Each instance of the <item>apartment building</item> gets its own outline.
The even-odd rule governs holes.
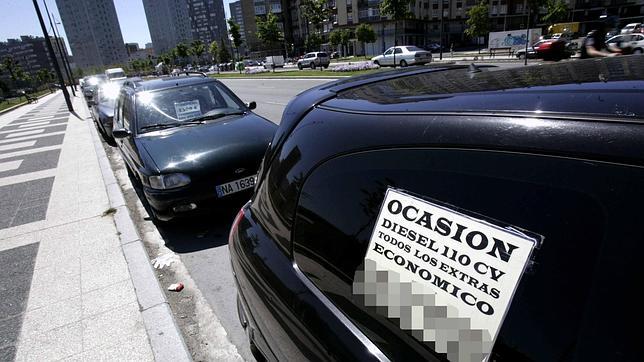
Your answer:
[[[127,61],[127,55],[113,0],[56,0],[56,2],[70,47],[73,54],[76,66],[81,68],[94,67],[103,67],[111,65],[122,64]]]

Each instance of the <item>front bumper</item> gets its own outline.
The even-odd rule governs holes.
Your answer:
[[[299,269],[290,258],[288,253],[277,244],[254,219],[251,209],[248,204],[242,210],[241,220],[232,229],[229,242],[232,267],[238,291],[241,308],[246,319],[248,334],[252,342],[268,360],[318,360],[323,356],[330,356],[338,360],[387,360],[386,356],[318,290]]]
[[[204,186],[192,185],[187,186],[175,189],[165,190],[157,190],[144,186],[143,190],[147,201],[152,208],[157,218],[166,221],[178,217],[208,212],[215,208],[228,208],[239,207],[251,197],[253,189],[252,188],[219,198],[217,197],[214,186],[210,188]],[[193,204],[194,208],[190,209]]]

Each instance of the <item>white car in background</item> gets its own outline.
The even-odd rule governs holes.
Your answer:
[[[625,50],[624,54],[644,54],[644,34],[638,33],[631,33],[629,34],[620,34],[610,38],[606,42],[606,44],[615,46],[620,49]]]
[[[432,60],[432,56],[431,52],[425,50],[414,46],[396,46],[388,49],[381,55],[376,56],[371,59],[374,64],[381,66],[389,66],[400,65],[401,67],[405,67],[409,65],[420,65],[430,63]]]
[[[628,24],[622,28],[620,33],[623,34],[642,32],[642,24],[640,23],[632,23]]]

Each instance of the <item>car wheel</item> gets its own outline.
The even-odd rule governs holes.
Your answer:
[[[316,68],[315,63],[311,62],[310,64],[310,68],[313,70],[317,69]]]
[[[380,66],[380,65],[379,61],[375,60],[374,62],[373,60],[374,65]]]
[[[406,67],[407,66],[407,62],[405,60],[401,60],[400,62],[400,66],[402,67]]]
[[[525,54],[521,53],[519,54],[517,54],[517,58],[519,59],[523,59],[525,58]]]
[[[327,64],[328,65],[324,65],[324,69],[328,69],[329,65]]]
[[[299,70],[302,70],[303,68],[301,64],[298,64],[297,66]]]
[[[642,50],[644,49],[638,48],[633,50],[633,54],[643,54],[644,51]]]

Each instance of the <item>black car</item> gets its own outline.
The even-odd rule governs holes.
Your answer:
[[[133,82],[139,82],[143,80],[137,77],[117,80],[102,83],[98,86],[93,93],[93,97],[88,103],[91,107],[92,116],[97,127],[107,142],[112,142],[114,141],[112,133],[113,129],[113,118],[116,101],[121,87],[126,81]]]
[[[256,104],[245,105],[241,100],[219,81],[205,76],[179,76],[140,82],[126,82],[121,89],[115,110],[113,135],[120,150],[131,177],[141,185],[153,216],[158,220],[165,221],[192,211],[198,211],[218,204],[243,203],[251,194],[261,158],[276,129],[275,124],[251,112]]]
[[[642,306],[636,291],[644,283],[641,263],[644,241],[642,205],[644,201],[644,57],[625,56],[507,69],[442,65],[382,73],[322,85],[299,95],[290,103],[262,164],[254,197],[239,211],[231,229],[229,247],[238,293],[238,312],[254,349],[269,360],[524,361],[641,361],[640,336],[632,326]]]

